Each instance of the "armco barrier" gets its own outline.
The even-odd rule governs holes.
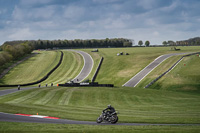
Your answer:
[[[57,84],[57,86],[70,87],[114,87],[114,85],[112,84],[98,84],[98,82],[92,82],[90,83],[71,83],[61,84]]]
[[[95,73],[91,81],[92,82],[94,82],[99,71],[104,58],[102,57],[97,68]]]
[[[166,71],[155,79],[147,85],[144,87],[146,88],[150,87],[152,85],[158,80],[162,77],[173,69],[183,58],[189,56],[197,54],[200,54],[200,52],[195,52],[197,53],[193,53],[182,56],[176,63],[171,66],[173,67],[171,67]]]
[[[61,54],[60,59],[57,65],[46,75],[41,79],[37,81],[29,83],[24,84],[12,85],[0,85],[0,87],[17,87],[18,85],[23,86],[25,86],[37,84],[45,80],[59,67],[62,62],[63,58],[63,52],[61,51],[60,50]]]

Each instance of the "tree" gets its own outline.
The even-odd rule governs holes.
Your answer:
[[[162,44],[165,46],[167,46],[168,43],[165,41],[164,40]]]
[[[151,42],[147,41],[145,43],[146,47],[149,47],[150,43]]]
[[[126,47],[131,47],[132,45],[132,43],[130,42],[123,42],[123,46]]]
[[[142,46],[143,45],[143,41],[141,39],[138,43],[139,46]]]
[[[12,55],[11,55],[7,52],[4,51],[0,53],[0,66],[1,66],[8,62],[12,60]]]
[[[170,46],[174,46],[176,43],[174,41],[170,40],[169,39],[168,43]]]

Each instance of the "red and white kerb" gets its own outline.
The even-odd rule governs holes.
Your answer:
[[[41,118],[54,119],[61,119],[57,117],[44,116],[40,115],[36,115],[24,114],[14,114],[16,115],[27,116],[32,117]]]

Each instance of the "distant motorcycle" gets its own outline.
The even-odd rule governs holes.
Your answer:
[[[118,121],[118,115],[117,117],[118,112],[116,112],[116,111],[111,114],[107,114],[109,113],[103,111],[101,115],[97,118],[96,122],[99,123],[103,122],[103,121],[112,123],[113,124],[117,123]]]

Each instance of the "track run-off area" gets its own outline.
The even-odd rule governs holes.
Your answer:
[[[53,119],[41,118],[25,116],[22,116],[14,114],[0,112],[0,121],[15,122],[27,122],[32,123],[30,122],[37,123],[48,123],[67,124],[77,124],[96,125],[113,125],[113,124],[106,123],[98,124],[96,122],[86,121],[79,121],[63,119]],[[74,82],[79,81],[79,82],[85,79],[89,74],[90,73],[93,66],[93,61],[90,55],[84,52],[80,51],[74,51],[79,53],[83,56],[84,60],[84,66],[81,71],[77,77],[73,79]],[[139,126],[139,125],[143,126],[147,125],[168,126],[186,126],[195,125],[199,126],[200,124],[161,124],[155,123],[157,124],[145,123],[118,123],[114,125],[121,125],[135,126]],[[174,55],[187,54],[185,53],[180,53],[178,54],[172,54],[164,55],[159,57],[153,62],[149,65],[146,68],[152,64],[154,64],[154,66],[149,67],[150,72],[145,72],[148,73],[143,75],[147,75],[149,73],[162,62],[169,57]],[[16,89],[12,89],[4,90],[0,91],[0,96],[6,95],[12,93],[19,91],[15,88]],[[21,91],[37,88],[38,87],[24,87],[26,88],[21,88],[20,92]],[[146,76],[142,77],[140,75],[139,81],[143,78]],[[133,87],[132,84],[131,87]]]

